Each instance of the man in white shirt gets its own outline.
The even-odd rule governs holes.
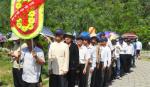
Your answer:
[[[125,68],[126,66],[125,63],[126,59],[125,55],[126,57],[125,48],[127,45],[127,43],[123,41],[125,40],[123,38],[119,38],[119,43],[117,43],[121,46],[120,55],[120,66],[121,72],[120,70],[120,75],[123,76],[125,72]]]
[[[79,71],[79,87],[87,87],[88,77],[88,70],[87,72],[88,68],[89,61],[91,56],[88,50],[83,44],[83,39],[80,37],[77,38],[77,43],[79,50],[79,65],[80,63],[79,69],[80,73]]]
[[[110,79],[109,75],[110,77],[110,72],[111,68],[110,70],[111,60],[111,51],[109,47],[107,45],[107,38],[102,38],[99,40],[100,44],[99,45],[101,46],[98,46],[99,51],[97,51],[97,58],[98,56],[97,61],[97,68],[101,69],[100,70],[100,75],[98,79],[96,79],[100,82],[99,83],[97,81],[96,85],[97,83],[100,85],[97,87],[104,87],[108,85]]]
[[[113,46],[112,56],[115,66],[114,68],[115,70],[114,69],[115,73],[114,77],[117,79],[121,78],[120,77],[120,54],[121,48],[120,44],[117,43],[117,40],[112,40],[112,48]]]
[[[91,79],[93,71],[94,71],[95,65],[92,64],[92,63],[96,58],[96,47],[94,47],[94,46],[90,44],[90,36],[88,35],[82,38],[83,40],[83,44],[87,49],[90,56],[89,65],[87,73],[88,73],[88,82],[87,87],[90,87],[91,83]]]
[[[62,29],[57,29],[55,33],[55,40],[51,45],[49,49],[49,54],[48,52],[49,58],[48,56],[49,60],[49,65],[50,75],[50,79],[49,83],[50,81],[49,87],[66,87],[68,86],[67,82],[67,78],[66,74],[68,73],[69,67],[69,47],[66,43],[65,44],[63,40],[64,32]]]
[[[136,45],[136,55],[138,59],[140,59],[139,56],[140,56],[140,52],[142,49],[142,43],[140,41],[139,42],[137,38]]]
[[[32,40],[27,40],[26,43],[27,43],[27,47],[23,48],[21,51],[20,57],[22,61],[23,59],[23,72],[22,76],[23,82],[23,86],[21,87],[37,87],[38,85],[41,72],[41,66],[45,63],[44,54],[44,53],[41,49],[34,45]]]
[[[98,40],[95,34],[95,37],[94,34],[91,38],[90,46],[92,47],[92,51],[91,55],[92,53],[91,57],[92,59],[91,63],[90,74],[92,74],[91,77],[91,81],[89,79],[90,84],[91,82],[90,86],[91,87],[95,87],[96,77],[97,72],[96,65],[96,51]],[[98,74],[99,74],[99,73],[98,72]]]
[[[126,57],[125,64],[125,73],[129,73],[130,71],[131,65],[131,61],[132,57],[134,54],[134,48],[132,44],[131,45],[131,40],[128,39],[127,42],[127,46],[125,48],[125,52],[126,56],[124,57]]]

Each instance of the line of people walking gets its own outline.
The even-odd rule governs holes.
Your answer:
[[[76,85],[79,87],[107,87],[112,84],[111,83],[113,79],[119,79],[124,75],[131,72],[131,67],[135,67],[135,60],[136,58],[140,58],[140,52],[142,48],[142,43],[136,40],[138,39],[134,40],[121,38],[111,40],[107,38],[104,32],[97,36],[96,34],[92,35],[91,35],[87,32],[82,32],[76,37],[74,37],[71,32],[70,34],[69,32],[65,33],[62,29],[57,29],[55,33],[55,37],[48,36],[44,36],[46,40],[50,41],[48,40],[54,41],[49,45],[48,56],[48,60],[49,82],[49,87],[75,87]],[[32,40],[28,40],[25,42],[27,43],[20,46],[20,42],[19,38],[15,37],[17,38],[11,38],[15,43],[13,51],[12,50],[9,54],[11,57],[12,55],[13,69],[14,87],[42,87],[41,82],[41,67],[44,65],[45,61],[44,53],[41,47],[36,44],[37,38],[35,38]]]

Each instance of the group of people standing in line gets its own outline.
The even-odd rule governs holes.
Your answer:
[[[108,38],[106,38],[105,33],[102,32],[99,36],[95,35],[91,35],[87,32],[81,32],[79,36],[75,37],[70,33],[69,32],[65,33],[62,29],[57,29],[55,33],[55,37],[44,36],[47,42],[48,41],[53,38],[52,42],[49,46],[48,54],[49,86],[50,87],[74,87],[78,84],[78,87],[108,87],[113,79],[120,79],[122,76],[131,71],[130,69],[131,67],[135,67],[135,60],[136,58],[140,58],[140,52],[142,48],[142,44],[136,39],[133,40],[129,39],[120,38],[111,40]],[[12,57],[13,67],[13,72],[14,86],[17,87],[41,87],[41,68],[45,63],[45,59],[43,50],[36,43],[37,39],[35,38],[32,40],[26,40],[26,43],[20,45],[20,41],[18,37],[14,38],[10,38],[15,42],[14,49],[8,54]]]

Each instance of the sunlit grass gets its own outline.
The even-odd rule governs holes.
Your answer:
[[[13,87],[13,83],[12,68],[12,62],[11,64],[10,59],[7,55],[6,52],[1,52],[0,50],[0,80],[2,83],[2,87]],[[48,70],[47,66],[48,68],[47,64],[48,66],[47,62],[43,67],[42,71],[42,75],[43,87],[48,87],[48,81],[49,83],[48,76]]]

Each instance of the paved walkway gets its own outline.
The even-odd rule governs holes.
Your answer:
[[[108,87],[150,87],[150,62],[145,61],[141,60],[137,60],[139,61],[136,61],[136,68],[130,70],[134,71],[124,76],[120,79],[115,80],[113,81],[111,86]]]

